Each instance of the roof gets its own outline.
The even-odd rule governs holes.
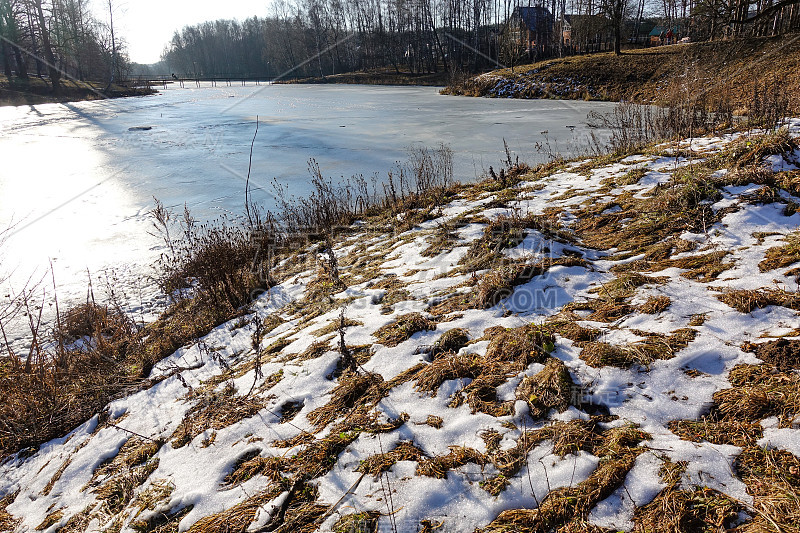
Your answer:
[[[649,36],[654,37],[658,37],[668,32],[670,28],[662,26],[655,26],[649,34]],[[677,34],[680,29],[677,25],[672,28],[672,33]]]
[[[523,21],[529,30],[534,31],[551,31],[553,24],[553,16],[546,8],[538,6],[534,6],[532,7],[517,7],[515,12]]]

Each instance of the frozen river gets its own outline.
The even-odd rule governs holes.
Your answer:
[[[273,178],[288,187],[291,193],[301,195],[308,190],[307,160],[316,159],[326,177],[384,174],[405,157],[407,146],[448,144],[454,151],[456,179],[470,181],[504,159],[502,138],[521,160],[534,164],[547,158],[535,148],[548,136],[552,148],[568,156],[589,133],[584,121],[589,110],[610,110],[611,104],[585,102],[483,99],[440,96],[436,88],[277,85],[255,87],[171,88],[151,97],[75,103],[0,108],[0,230],[11,227],[0,253],[0,270],[11,275],[2,296],[46,275],[46,286],[58,285],[59,300],[85,300],[88,271],[99,293],[107,274],[111,283],[134,310],[147,320],[155,311],[153,286],[145,278],[161,249],[150,231],[149,213],[155,197],[180,211],[185,203],[200,222],[223,214],[242,215],[249,152],[257,115],[261,124],[255,144],[251,182],[256,189],[253,198],[270,209]],[[47,272],[52,262],[54,277]]]

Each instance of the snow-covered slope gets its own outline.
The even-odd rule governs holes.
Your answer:
[[[721,391],[731,390],[731,369],[759,368],[758,346],[779,338],[800,338],[800,307],[788,301],[798,288],[790,263],[773,268],[764,259],[789,241],[800,224],[799,199],[777,187],[768,198],[762,184],[736,182],[685,206],[694,215],[672,226],[661,224],[661,195],[740,138],[741,134],[699,139],[610,162],[579,161],[527,178],[510,190],[484,185],[464,189],[431,219],[404,231],[363,224],[335,247],[344,288],[319,297],[317,264],[311,260],[254,304],[251,315],[222,326],[159,363],[153,371],[157,385],[109,404],[108,410],[32,454],[18,455],[0,465],[0,523],[16,531],[454,531],[543,531],[567,524],[628,531],[644,520],[638,513],[666,491],[704,490],[730,504],[735,521],[764,518],[757,497],[736,462],[743,449],[778,448],[797,454],[800,440],[797,369],[777,366],[766,374],[780,377],[788,393],[765,401],[742,437],[705,434],[691,423],[710,413],[710,425],[732,423]],[[764,164],[787,180],[797,180],[800,154],[770,155]],[[343,368],[338,324],[357,369]],[[713,169],[709,179],[721,179],[736,169]],[[568,511],[555,511],[559,498],[566,498]],[[800,133],[800,119],[789,123],[793,135]],[[474,259],[488,252],[487,265]],[[259,322],[267,333],[254,336]]]

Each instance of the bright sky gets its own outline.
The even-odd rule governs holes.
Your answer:
[[[161,53],[176,30],[188,25],[216,19],[243,19],[256,15],[267,16],[269,0],[113,0],[115,6],[115,31],[127,41],[129,54],[132,61],[147,64],[159,61]],[[107,0],[92,0],[93,7],[98,20],[108,21]]]

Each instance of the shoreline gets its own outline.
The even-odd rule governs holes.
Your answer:
[[[4,76],[0,75],[0,107],[4,107],[45,104],[50,103],[62,103],[99,100],[152,95],[157,94],[157,90],[150,88],[130,88],[117,85],[113,85],[109,91],[105,92],[106,84],[97,82],[76,82],[69,80],[62,81],[61,91],[57,95],[52,93],[52,88],[46,80],[33,77],[25,80],[17,78],[10,80]]]
[[[293,80],[285,80],[274,82],[276,84],[332,84],[353,85],[357,84],[368,85],[424,86],[446,86],[449,81],[449,74],[445,72],[422,74],[415,74],[403,72],[398,73],[394,70],[383,69],[375,71],[363,71],[329,75],[324,77],[314,77],[300,78]]]

